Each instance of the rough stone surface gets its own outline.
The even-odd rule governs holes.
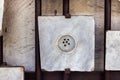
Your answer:
[[[16,68],[18,67],[10,67],[12,68],[8,67],[10,68],[6,67],[0,67],[0,79],[3,80],[24,80],[24,69],[20,67]]]
[[[8,45],[13,45],[15,43],[11,42],[13,37],[10,37],[10,35],[13,36],[11,35],[15,36],[14,35],[18,36],[26,35],[27,37],[26,38],[27,42],[33,43],[32,46],[33,48],[34,46],[34,35],[30,36],[33,38],[28,37],[30,35],[27,35],[25,31],[27,31],[27,34],[30,33],[28,34],[34,33],[34,18],[35,10],[34,12],[35,7],[34,0],[4,0],[5,2],[4,23],[3,28],[4,34],[3,32],[4,38],[4,48],[7,48],[5,49],[4,50],[4,57],[8,58],[9,54],[8,56],[9,51],[10,53],[14,51],[18,52],[13,54],[19,54],[19,52],[14,49],[15,48]],[[70,0],[70,11],[71,15],[93,15],[95,18],[95,25],[96,23],[95,30],[96,30],[95,32],[96,36],[95,43],[96,41],[95,50],[95,70],[99,71],[103,71],[104,69],[104,0]],[[54,11],[57,9],[57,15],[62,15],[62,0],[42,0],[43,5],[42,6],[42,15],[55,15]],[[112,0],[112,30],[120,30],[119,24],[120,22],[120,2],[117,0]],[[26,70],[30,71],[33,70],[34,70],[34,50],[35,49],[31,50],[31,53],[29,53],[31,58],[29,58],[31,65],[28,65],[32,68]],[[13,27],[13,25],[17,25],[18,24],[19,26],[22,25],[18,28],[22,28],[24,27],[24,30],[19,30]],[[16,47],[17,49],[18,45],[24,44],[24,47],[26,44],[24,43],[22,43],[14,46]],[[30,20],[30,21],[28,20],[29,18],[24,16],[27,14],[31,19]],[[22,22],[22,18],[24,19],[22,24],[21,24],[17,22],[19,21]],[[27,61],[29,59],[25,57],[23,61]],[[30,29],[32,27],[33,30],[29,31],[28,26],[29,26]],[[26,23],[27,21],[31,23],[28,25]],[[24,48],[25,52],[27,48]],[[15,57],[17,58],[21,57],[19,56]],[[25,10],[26,12],[27,13],[23,13]],[[13,33],[13,30],[17,30],[15,31]],[[14,59],[14,56],[11,57]],[[27,26],[23,26],[24,24]],[[28,9],[29,7],[29,11]],[[22,12],[23,14],[21,14]],[[19,33],[17,34],[15,33]],[[15,60],[17,60],[16,58]],[[18,17],[19,16],[21,17]],[[5,32],[6,31],[8,32]],[[5,59],[4,60],[5,62]]]
[[[4,61],[8,63],[8,65],[13,66],[24,66],[26,71],[34,71],[35,69],[35,31],[34,27],[35,23],[35,10],[34,5],[35,7],[35,1],[33,0],[5,0],[5,5],[4,24],[3,22],[4,28],[4,41],[3,46],[4,46],[3,50],[4,56]]]
[[[44,17],[39,17],[39,32],[40,44],[41,66],[43,70],[50,71],[63,71],[67,68],[70,68],[72,72],[73,71],[94,71],[94,63],[95,57],[94,59],[95,45],[95,26],[94,17],[92,16],[73,16],[69,19],[67,19],[63,16],[42,16]],[[59,40],[59,39],[65,35],[69,35],[73,37],[73,41],[70,37],[67,36],[66,38],[64,37],[65,40],[62,41],[66,41],[62,43],[60,39],[60,43]],[[75,39],[75,48],[71,51],[63,51],[65,50],[69,50],[69,48],[73,47],[74,43],[74,42]],[[62,45],[61,46],[63,50],[61,50],[58,46],[58,45]],[[69,41],[66,40],[69,39]],[[70,45],[67,44],[70,43]]]
[[[119,65],[120,59],[120,31],[109,31],[107,32],[106,45],[106,70],[120,70],[120,63]]]
[[[7,48],[5,49],[4,50],[4,57],[8,58],[8,52],[13,52],[13,50],[16,51],[13,47],[5,47],[11,45],[15,44],[14,43],[10,41],[13,40],[12,37],[9,37],[13,35],[14,37],[15,33],[17,37],[20,34],[16,34],[16,32],[19,33],[21,32],[22,34],[20,35],[25,35],[25,31],[29,30],[28,29],[28,27],[24,26],[24,30],[19,30],[13,27],[13,25],[18,25],[16,24],[23,26],[24,24],[26,25],[26,22],[24,21],[28,21],[29,23],[28,17],[24,18],[24,20],[23,23],[20,24],[20,23],[16,23],[16,18],[19,22],[19,20],[22,22],[21,18],[26,16],[23,14],[31,14],[30,17],[31,18],[30,21],[29,27],[32,27],[33,29],[32,31],[28,32],[29,33],[34,32],[34,21],[35,22],[33,17],[35,13],[34,12],[35,5],[33,0],[33,3],[28,6],[27,6],[30,0],[29,1],[27,0],[21,1],[23,0],[16,1],[18,0],[5,0],[5,4],[4,21],[3,28],[4,34],[3,32],[4,38],[4,48]],[[95,40],[96,44],[95,48],[96,46],[95,53],[96,51],[95,58],[95,70],[102,71],[104,67],[104,43],[103,45],[104,35],[103,37],[104,33],[104,0],[70,0],[70,11],[71,15],[94,15],[95,17],[96,29],[95,34],[96,32],[96,38]],[[56,0],[55,2],[48,0],[42,0],[42,3],[45,5],[42,5],[42,15],[55,15],[54,10],[57,9],[57,15],[62,15],[62,0]],[[33,56],[29,59],[32,60],[31,65],[28,65],[32,67],[33,67],[33,68],[29,69],[30,70],[26,69],[29,71],[33,70],[34,64],[34,48],[32,52],[32,49],[30,55]],[[32,46],[34,47],[34,43],[30,40],[34,40],[34,35],[31,36],[33,37],[32,39],[28,37],[28,34],[26,38],[29,41],[27,42],[33,43]],[[26,13],[22,14],[20,13],[23,13],[22,10],[24,11],[27,10],[27,12]],[[17,45],[20,45],[22,48],[21,44],[24,44],[24,46],[27,44],[22,43]],[[26,62],[28,58],[24,58],[24,59]],[[32,7],[29,9],[28,11],[28,7]],[[17,30],[15,31],[13,33],[13,30]],[[22,15],[19,18],[18,16]],[[14,59],[14,56],[11,57]],[[18,56],[15,58],[19,57],[21,56]],[[26,50],[26,48],[23,49]],[[120,6],[115,6],[118,7]],[[20,53],[15,53],[18,54]],[[16,45],[15,47],[17,47]],[[12,65],[14,65],[13,63]],[[6,39],[8,40],[5,40]],[[5,62],[5,59],[4,60]]]

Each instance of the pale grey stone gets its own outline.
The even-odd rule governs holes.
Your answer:
[[[95,41],[95,26],[94,17],[92,16],[73,16],[69,19],[67,19],[63,16],[41,16],[38,18],[39,24],[39,31],[40,47],[41,63],[41,67],[43,70],[50,71],[63,71],[67,68],[70,68],[72,72],[73,71],[82,71],[80,72],[87,71],[94,71],[94,63]],[[64,47],[64,43],[58,41],[62,38],[60,37],[66,36],[64,35],[69,35],[73,37],[73,40],[71,40],[72,38],[68,37],[64,38],[66,39],[69,38],[71,41],[72,42],[65,42],[66,47],[65,45]],[[60,49],[59,46],[60,42],[61,44],[60,46],[63,45],[62,48],[63,50]],[[75,44],[75,48],[72,48],[74,44],[74,42],[75,39]],[[71,43],[73,45],[68,45],[67,43]],[[73,50],[68,50],[71,49]],[[68,51],[63,51],[66,50]]]
[[[2,35],[2,25],[3,13],[3,8],[4,0],[0,0],[0,35]]]
[[[4,20],[3,24],[4,22],[3,44],[3,48],[4,62],[7,62],[8,65],[13,66],[24,66],[26,71],[35,71],[35,0],[5,0],[5,9]],[[6,33],[5,31],[6,29]]]
[[[120,70],[120,63],[119,65],[120,59],[120,31],[109,31],[107,32],[106,43],[106,70]]]
[[[0,67],[0,80],[24,80],[24,69],[21,67],[10,67],[12,68],[8,67]]]

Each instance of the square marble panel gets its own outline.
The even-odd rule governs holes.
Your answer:
[[[40,16],[39,18],[38,16],[39,26],[39,34],[40,46],[41,64],[41,68],[46,71],[63,71],[67,68],[70,68],[72,72],[73,71],[82,71],[80,72],[87,71],[94,71],[94,64],[95,40],[95,26],[94,17],[92,16],[72,16],[71,18],[67,19],[63,16]]]
[[[120,31],[107,31],[106,42],[106,70],[120,70]]]
[[[24,80],[24,68],[20,67],[0,67],[0,80]]]

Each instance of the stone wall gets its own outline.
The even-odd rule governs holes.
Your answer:
[[[14,66],[15,65],[19,65],[17,66],[23,65],[25,66],[27,71],[34,71],[35,69],[35,38],[34,40],[35,34],[35,28],[34,30],[35,22],[34,18],[35,12],[35,0],[5,0],[5,4],[4,21],[3,28],[4,34],[3,32],[4,38],[4,61],[5,61],[10,65]],[[96,66],[95,70],[99,71],[103,70],[104,64],[103,66],[104,60],[104,41],[103,43],[104,37],[104,0],[70,0],[70,11],[71,15],[92,15],[95,17],[96,29],[96,40],[95,60],[95,66]],[[54,11],[57,10],[57,15],[62,15],[62,0],[42,0],[42,15],[54,15]],[[117,30],[120,29],[119,27],[120,19],[120,5],[119,7],[120,3],[118,0],[112,0],[112,28],[113,30]]]

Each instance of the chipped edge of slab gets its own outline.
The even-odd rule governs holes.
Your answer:
[[[24,80],[24,74],[25,68],[23,67],[0,67],[0,71],[2,69],[18,69],[19,71],[19,73],[20,71],[22,75],[21,76],[21,80]],[[9,74],[10,73],[7,73],[3,75],[5,75],[5,76]],[[11,80],[11,79],[10,78],[10,80]]]

